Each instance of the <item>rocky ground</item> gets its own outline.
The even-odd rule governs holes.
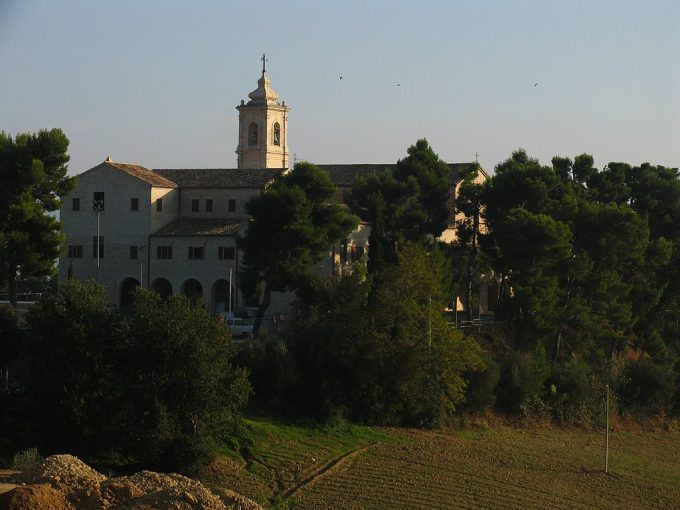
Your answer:
[[[144,470],[129,476],[107,478],[72,455],[52,455],[26,472],[0,472],[0,510],[144,510],[257,510],[261,508],[258,504],[227,489],[210,490],[198,481],[176,474],[163,474]]]

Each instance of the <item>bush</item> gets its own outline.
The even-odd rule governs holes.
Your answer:
[[[653,361],[646,357],[642,357],[637,361],[630,362],[627,366],[624,373],[624,381],[619,391],[622,398],[622,407],[626,410],[638,415],[648,415],[658,412],[663,409],[671,409],[676,390],[676,375],[673,367]]]
[[[273,341],[266,338],[259,337],[243,346],[237,356],[236,360],[238,365],[248,370],[253,391],[253,401],[257,405],[280,411],[286,411],[294,407],[298,380],[297,364],[286,343],[280,340]]]
[[[531,354],[524,354],[514,351],[499,356],[500,370],[500,378],[496,392],[497,399],[496,406],[499,410],[512,413],[519,412],[528,404],[535,405],[542,395],[544,390],[544,384],[550,372],[549,366],[543,351],[539,349]]]
[[[467,372],[463,377],[467,382],[467,386],[465,394],[465,403],[460,407],[466,411],[476,413],[482,413],[492,408],[496,402],[496,389],[499,383],[501,375],[501,367],[491,356],[487,355],[484,358],[485,367],[483,370]]]
[[[135,290],[132,308],[123,316],[109,308],[101,285],[69,281],[64,283],[58,296],[35,307],[28,316],[32,331],[27,351],[30,366],[26,400],[32,411],[24,426],[32,428],[44,451],[51,452],[65,449],[85,457],[123,458],[152,469],[190,472],[209,457],[215,446],[240,432],[240,412],[250,393],[246,372],[231,365],[236,350],[225,327],[207,312],[201,304],[193,304],[180,295],[164,300],[148,290]]]
[[[591,422],[595,418],[590,409],[590,404],[595,400],[595,406],[601,399],[601,394],[595,396],[592,385],[592,375],[589,366],[581,360],[571,360],[566,363],[555,368],[548,382],[550,386],[550,393],[548,398],[554,417],[558,420],[565,423],[578,423]]]
[[[10,467],[12,470],[25,471],[31,468],[41,462],[42,458],[38,452],[37,448],[30,448],[28,449],[18,451],[14,456]]]

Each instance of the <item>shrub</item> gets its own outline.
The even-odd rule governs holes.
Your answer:
[[[491,356],[487,355],[484,358],[485,367],[483,370],[467,372],[463,377],[467,382],[465,394],[465,402],[461,407],[463,410],[475,413],[482,413],[493,407],[496,402],[496,389],[499,383],[501,375],[501,367]]]
[[[496,407],[502,411],[513,413],[521,411],[523,406],[530,403],[536,405],[536,399],[542,396],[545,382],[549,374],[549,366],[543,351],[539,349],[532,353],[524,354],[514,351],[499,356],[500,368],[500,378],[496,391],[497,400]]]
[[[548,398],[554,417],[561,422],[591,422],[594,417],[589,410],[589,404],[594,399],[598,401],[601,400],[600,395],[595,396],[593,391],[591,370],[587,364],[580,360],[571,360],[566,363],[555,368],[549,380],[550,388],[550,394]]]
[[[624,371],[624,381],[620,390],[623,408],[635,414],[643,415],[654,413],[671,406],[676,392],[676,374],[671,366],[655,362],[645,357],[641,357],[638,361],[630,362]]]
[[[17,451],[14,456],[11,465],[11,470],[25,471],[36,465],[42,461],[42,458],[36,448],[29,448],[29,449]]]

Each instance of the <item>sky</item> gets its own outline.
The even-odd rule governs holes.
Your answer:
[[[70,139],[70,174],[82,173],[107,158],[154,168],[235,168],[238,121],[236,106],[257,86],[263,53],[268,54],[267,72],[273,87],[292,109],[289,118],[289,147],[296,159],[320,163],[393,163],[406,155],[407,148],[423,136],[446,162],[479,161],[488,172],[520,147],[547,165],[553,156],[593,155],[599,169],[612,160],[680,167],[680,0],[409,0],[176,1],[172,0],[0,0],[0,130],[14,134],[59,126]]]

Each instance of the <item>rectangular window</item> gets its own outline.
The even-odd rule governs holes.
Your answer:
[[[234,199],[229,199],[228,202],[228,212],[235,212],[236,210],[236,200]]]
[[[131,211],[138,211],[139,206],[138,199],[139,198],[131,198]]]
[[[130,259],[137,259],[138,257],[138,246],[130,246]]]
[[[199,210],[199,200],[197,199],[192,199],[191,204],[191,208],[192,212],[198,212]]]
[[[103,258],[104,256],[104,237],[102,236],[99,237],[98,241],[97,236],[93,236],[92,254],[93,258],[97,258],[97,247],[99,247],[99,258]]]
[[[96,210],[104,210],[105,202],[105,193],[103,192],[94,192],[93,197],[93,209]]]
[[[206,199],[205,206],[206,213],[207,212],[212,212],[213,208],[213,200],[211,199]]]
[[[156,201],[156,210],[159,212],[163,211],[162,210],[162,198],[158,198]]]
[[[157,249],[157,258],[160,259],[172,259],[172,246],[158,246]]]
[[[233,260],[235,257],[235,247],[219,247],[218,250],[218,259],[221,260]]]
[[[188,250],[188,255],[189,259],[203,259],[204,257],[204,248],[202,247],[189,247]]]
[[[80,198],[73,198],[72,201],[72,210],[75,211],[79,211],[80,209]]]
[[[82,246],[80,245],[69,245],[68,248],[68,258],[82,258],[82,252],[83,254]]]

